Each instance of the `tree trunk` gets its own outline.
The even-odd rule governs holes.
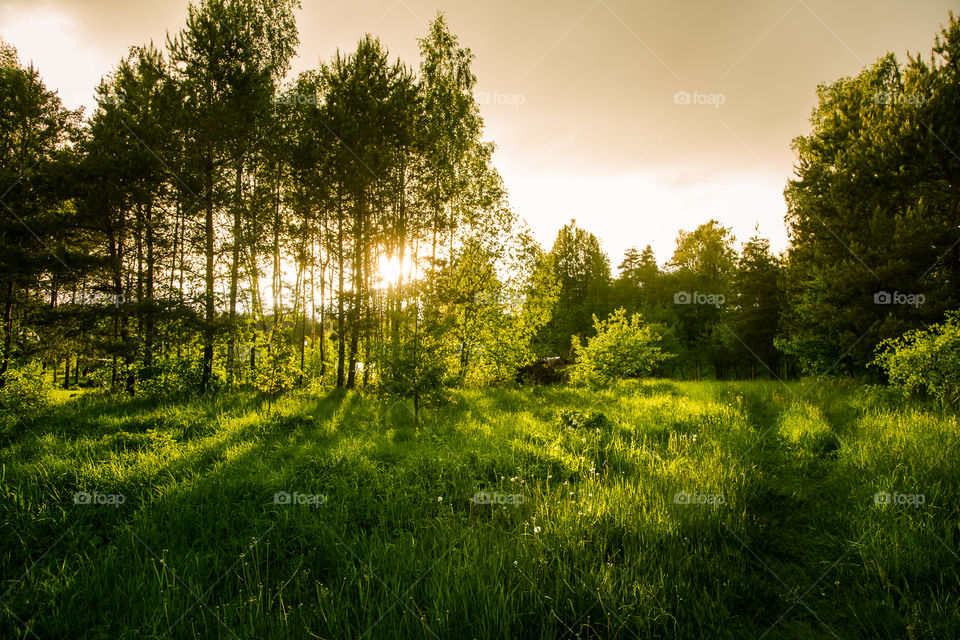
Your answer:
[[[321,282],[321,293],[320,298],[321,302],[320,311],[319,332],[320,340],[321,380],[326,375],[326,341],[325,337],[326,287],[326,265],[329,260],[329,253],[327,252],[327,259],[321,262],[320,278]]]
[[[4,341],[3,360],[0,364],[0,388],[4,388],[6,381],[6,374],[8,370],[12,347],[13,319],[14,285],[13,279],[8,279],[6,290],[6,298],[4,302]]]
[[[236,339],[237,335],[236,318],[241,237],[242,183],[242,172],[243,162],[241,158],[236,163],[234,193],[235,197],[233,223],[233,242],[231,260],[229,299],[229,308],[226,363],[229,384],[234,385]]]
[[[361,253],[363,232],[361,228],[355,235],[354,242],[354,254],[353,287],[354,292],[351,313],[351,328],[349,363],[347,388],[355,388],[358,349],[361,320],[362,292],[362,286],[364,275]]]
[[[413,399],[414,407],[414,429],[418,431],[419,425],[419,418],[420,402],[420,398],[419,393],[414,393]]]
[[[276,192],[273,225],[273,280],[274,330],[278,327],[282,302],[281,266],[280,253],[280,179],[278,173],[276,185]]]
[[[209,390],[212,373],[214,350],[214,316],[215,312],[214,301],[214,218],[213,185],[213,166],[214,160],[212,147],[208,146],[205,167],[205,211],[204,234],[205,269],[205,318],[201,381],[200,385],[202,394]]]
[[[146,270],[145,295],[147,304],[144,335],[144,367],[149,369],[153,364],[153,346],[155,329],[154,290],[155,263],[154,244],[153,202],[151,198],[147,204],[145,212],[146,234]]]
[[[342,197],[338,192],[338,209],[337,213],[338,221],[338,278],[337,323],[338,343],[337,388],[344,388],[346,345],[344,331],[345,327],[344,308],[344,248]]]

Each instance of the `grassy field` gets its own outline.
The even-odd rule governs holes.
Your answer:
[[[734,383],[647,381],[596,392],[561,387],[458,392],[442,407],[428,410],[417,433],[405,405],[363,394],[323,391],[268,399],[245,394],[164,404],[62,395],[48,414],[0,435],[0,638],[957,638],[960,633],[960,432],[956,418],[877,389],[832,381]]]

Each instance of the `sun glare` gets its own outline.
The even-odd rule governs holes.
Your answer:
[[[397,257],[389,257],[384,255],[379,258],[378,263],[378,281],[381,286],[386,287],[393,285],[399,282],[401,274],[401,266]],[[404,266],[409,270],[409,264]],[[408,278],[410,274],[406,274]]]

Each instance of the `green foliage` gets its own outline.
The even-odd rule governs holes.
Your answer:
[[[743,245],[732,280],[732,292],[728,307],[729,326],[736,339],[735,350],[741,353],[742,359],[750,363],[751,371],[758,369],[763,373],[778,371],[779,355],[775,342],[779,329],[783,303],[782,298],[782,279],[783,265],[781,260],[772,254],[768,240],[755,236]]]
[[[946,310],[960,307],[960,234],[955,219],[960,197],[955,178],[960,174],[960,159],[954,151],[960,141],[955,113],[960,100],[960,77],[956,71],[960,54],[960,23],[953,14],[937,38],[928,61],[918,56],[902,64],[890,53],[856,74],[818,87],[818,103],[811,116],[811,134],[794,139],[797,173],[785,190],[791,241],[785,281],[788,300],[780,344],[810,372],[835,371],[863,374],[879,343],[939,320]],[[875,296],[895,296],[922,296],[922,304],[878,302]]]
[[[647,324],[638,313],[628,318],[624,309],[620,307],[604,320],[594,319],[595,336],[589,338],[585,346],[575,337],[573,341],[573,348],[577,361],[572,367],[571,380],[574,384],[609,384],[615,380],[648,376],[672,355],[662,352],[660,345],[660,327]]]
[[[695,366],[698,378],[703,364],[713,367],[716,377],[722,377],[724,365],[730,360],[731,337],[728,330],[721,324],[726,314],[726,305],[732,297],[732,281],[737,262],[736,241],[731,229],[712,219],[691,231],[680,230],[670,264],[670,282],[673,286],[673,310],[677,318],[674,330],[685,347],[684,361]]]
[[[897,338],[884,341],[878,348],[878,354],[873,363],[884,371],[891,383],[905,392],[930,395],[954,409],[960,404],[960,311],[951,311],[944,322],[934,325],[924,330],[912,330]]]
[[[623,307],[629,312],[638,312],[645,308],[652,310],[657,304],[661,302],[663,273],[661,273],[651,246],[647,245],[641,254],[634,248],[628,249],[625,253],[624,258],[619,266],[619,275],[613,286],[613,297],[616,304]]]
[[[591,329],[591,318],[595,315],[605,316],[610,310],[609,299],[611,283],[611,271],[609,261],[596,236],[577,226],[574,219],[560,230],[550,252],[554,274],[559,286],[556,311],[540,333],[539,341],[549,353],[567,356],[572,335],[586,335]]]
[[[137,383],[137,392],[148,397],[160,398],[188,393],[196,393],[200,391],[201,370],[198,364],[198,357],[199,351],[195,349],[188,349],[178,357],[174,355],[160,360],[153,368],[149,376],[142,376]]]
[[[294,337],[279,324],[270,333],[270,341],[264,357],[264,361],[256,373],[255,387],[263,393],[274,394],[293,389],[298,383],[301,373],[299,366],[299,356],[294,341]]]
[[[31,418],[37,415],[40,411],[49,401],[49,389],[43,380],[43,373],[39,366],[34,365],[8,370],[4,375],[4,386],[0,388],[0,426],[8,426],[24,418]]]
[[[452,264],[438,273],[436,297],[441,311],[447,315],[450,329],[446,336],[449,369],[458,383],[472,387],[500,383],[514,379],[517,369],[534,357],[533,340],[536,334],[551,317],[557,299],[558,287],[551,269],[551,258],[541,250],[528,235],[520,233],[507,243],[517,255],[512,262],[498,261],[495,252],[479,237],[467,237],[462,248],[455,253]],[[499,277],[502,272],[508,276],[502,282]]]
[[[382,346],[377,360],[379,389],[381,395],[413,400],[414,427],[419,427],[421,404],[438,401],[443,395],[449,376],[448,368],[450,360],[447,351],[448,344],[444,339],[451,327],[450,316],[444,316],[432,305],[422,309],[412,304],[402,315],[409,315],[410,322],[401,324],[394,333],[390,342]]]

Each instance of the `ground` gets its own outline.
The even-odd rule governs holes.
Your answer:
[[[956,638],[960,632],[960,431],[955,417],[883,389],[842,382],[660,382],[626,382],[605,391],[553,387],[456,392],[443,405],[426,407],[418,432],[406,406],[391,398],[318,389],[275,398],[244,394],[159,402],[61,394],[51,411],[0,434],[0,637],[27,638]]]

